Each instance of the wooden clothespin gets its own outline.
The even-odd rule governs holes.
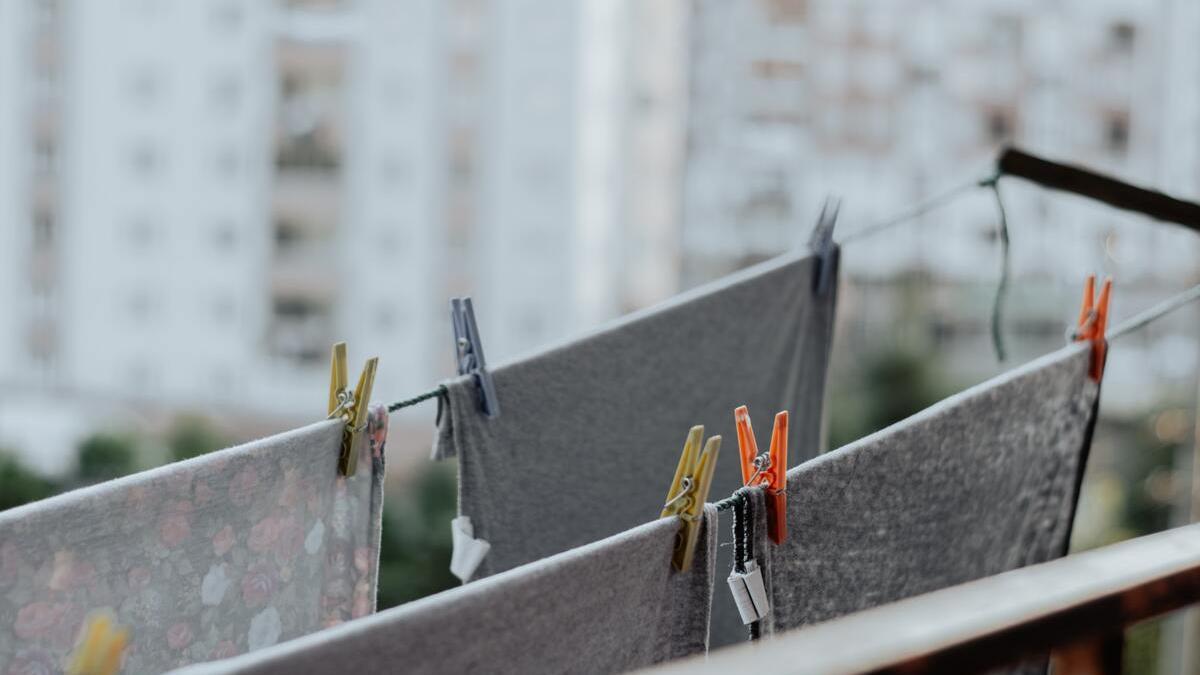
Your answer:
[[[489,418],[498,417],[500,412],[499,404],[492,378],[487,369],[481,342],[474,314],[472,300],[468,297],[451,299],[451,314],[456,353],[457,371],[459,375],[473,375],[477,387],[481,411]]]
[[[734,410],[744,486],[758,485],[763,487],[767,495],[768,534],[775,544],[780,544],[787,538],[786,511],[787,460],[788,444],[787,440],[789,415],[787,411],[780,411],[775,417],[770,443],[769,453],[759,454],[747,407],[743,405]]]
[[[1089,374],[1093,381],[1101,382],[1105,365],[1107,344],[1106,337],[1107,322],[1110,303],[1112,282],[1111,278],[1106,278],[1101,288],[1098,299],[1095,295],[1095,275],[1089,275],[1086,280],[1082,304],[1077,327],[1074,333],[1074,341],[1091,341],[1092,351]]]
[[[689,570],[692,564],[704,506],[710,490],[721,442],[721,436],[714,436],[708,439],[701,453],[700,448],[704,433],[704,427],[698,424],[689,431],[665,504],[660,517],[677,516],[684,522],[676,539],[673,560],[674,567],[681,572]]]
[[[819,296],[827,293],[833,282],[833,274],[837,264],[838,247],[833,240],[833,233],[840,208],[840,200],[831,196],[825,199],[817,222],[810,236],[809,245],[810,251],[816,256],[817,266],[814,272],[812,291]]]
[[[328,419],[341,419],[345,425],[338,464],[339,473],[344,476],[351,476],[355,474],[358,454],[358,443],[366,430],[369,404],[378,362],[378,357],[371,357],[366,361],[355,388],[349,389],[346,342],[339,342],[333,346],[331,362],[331,376],[328,409]]]
[[[120,671],[123,653],[128,642],[128,629],[117,625],[112,615],[108,612],[96,612],[86,621],[66,672],[70,675],[114,675]]]

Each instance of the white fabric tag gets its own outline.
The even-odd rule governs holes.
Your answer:
[[[746,573],[732,572],[727,581],[744,624],[750,624],[765,617],[769,609],[769,605],[761,572],[754,560],[746,562]]]
[[[453,547],[450,565],[450,571],[458,578],[465,583],[472,577],[479,565],[490,550],[490,543],[481,539],[475,539],[473,526],[469,517],[459,516],[451,521]]]

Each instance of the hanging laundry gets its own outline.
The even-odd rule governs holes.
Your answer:
[[[710,505],[705,510],[694,561],[687,573],[674,571],[672,556],[680,519],[666,517],[600,541],[504,572],[484,580],[403,605],[357,621],[241,657],[185,668],[176,675],[339,673],[534,673],[621,672],[705,652],[714,569],[716,511]],[[546,515],[556,517],[552,508],[545,508]]]
[[[246,652],[372,613],[375,604],[387,420],[386,408],[372,407],[354,476],[339,477],[338,462],[344,424],[326,421],[243,445],[79,490],[0,513],[0,672],[61,672],[88,615],[106,611],[129,632],[123,673],[149,673]]]
[[[1089,377],[1091,344],[1074,344],[943,401],[895,425],[790,470],[787,485],[788,538],[779,546],[768,540],[764,494],[757,488],[749,490],[754,544],[750,548],[765,578],[771,607],[760,626],[763,633],[784,631],[1065,555],[1097,407],[1099,384]]]
[[[448,401],[440,412],[435,457],[459,457],[460,513],[470,521],[474,539],[458,534],[459,540],[491,544],[474,577],[493,574],[628,529],[660,510],[665,477],[671,476],[678,457],[679,431],[701,423],[713,434],[736,438],[731,409],[744,403],[756,410],[791,410],[790,446],[793,462],[816,456],[820,440],[822,405],[835,310],[837,246],[828,257],[834,276],[824,293],[814,290],[821,258],[805,254],[779,257],[687,293],[663,305],[631,315],[591,335],[534,356],[490,369],[502,412],[492,419],[481,413],[478,386],[470,375],[447,382]],[[714,617],[714,643],[738,641],[744,633],[732,602],[721,593]],[[719,461],[712,494],[728,494],[740,485],[737,453],[726,453]]]

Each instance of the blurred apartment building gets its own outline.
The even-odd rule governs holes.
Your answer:
[[[58,468],[75,438],[99,423],[132,416],[140,425],[195,408],[242,421],[247,435],[321,415],[330,343],[345,338],[355,365],[369,353],[382,356],[375,398],[388,401],[423,391],[452,372],[448,297],[474,296],[490,361],[497,362],[804,242],[826,192],[843,196],[842,235],[986,171],[997,146],[1010,139],[1039,152],[1090,164],[1187,196],[1200,194],[1199,6],[1189,0],[1073,0],[1048,6],[1027,0],[758,0],[731,3],[714,0],[404,0],[11,0],[0,4],[0,443],[16,445],[47,469]],[[1061,342],[1063,314],[1086,271],[1113,272],[1121,283],[1117,313],[1126,315],[1195,280],[1193,236],[1009,180],[1001,183],[1013,236],[1011,326],[1031,354]],[[981,191],[896,230],[846,246],[845,351],[887,333],[905,307],[895,296],[897,274],[930,277],[930,339],[968,370],[986,350],[989,294],[998,272],[993,197]],[[1180,338],[1171,353],[1195,348]]]
[[[348,340],[353,370],[368,353],[382,356],[374,398],[389,401],[425,390],[453,372],[448,298],[472,294],[492,363],[671,294],[678,284],[678,190],[683,144],[685,4],[538,0],[309,0],[246,2],[235,0],[14,0],[0,5],[0,309],[0,445],[18,446],[36,466],[60,470],[80,434],[118,419],[150,427],[180,410],[202,410],[232,421],[247,436],[321,416],[327,388],[329,348],[335,340]]]
[[[691,4],[687,161],[683,203],[683,283],[689,286],[803,243],[827,193],[844,197],[839,235],[885,220],[910,206],[989,172],[999,146],[1010,141],[1038,153],[1091,166],[1186,197],[1200,198],[1200,47],[1200,4],[1184,0],[1030,2],[1025,0],[972,0],[949,3],[926,0],[761,0],[737,3],[697,0]],[[1195,234],[1007,178],[1000,185],[1012,236],[1012,280],[1006,328],[1013,335],[1017,361],[1059,345],[1086,272],[1111,273],[1119,283],[1114,310],[1119,319],[1199,280]],[[991,294],[999,274],[997,207],[990,191],[978,190],[911,223],[845,246],[842,269],[854,280],[839,311],[846,317],[845,353],[862,353],[861,343],[886,341],[903,313],[913,310],[898,277],[920,277],[927,340],[951,370],[983,376],[996,368],[989,344]],[[1113,359],[1115,374],[1135,397],[1158,376],[1192,387],[1196,348],[1193,338],[1167,335],[1168,342],[1138,355],[1170,358]]]

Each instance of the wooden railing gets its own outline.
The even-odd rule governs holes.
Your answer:
[[[675,662],[656,669],[658,673],[708,673],[757,672],[783,674],[899,673],[977,673],[1054,653],[1055,675],[1110,674],[1121,673],[1124,630],[1131,625],[1200,602],[1200,527],[1198,523],[926,594],[737,647],[717,651],[704,658]]]

